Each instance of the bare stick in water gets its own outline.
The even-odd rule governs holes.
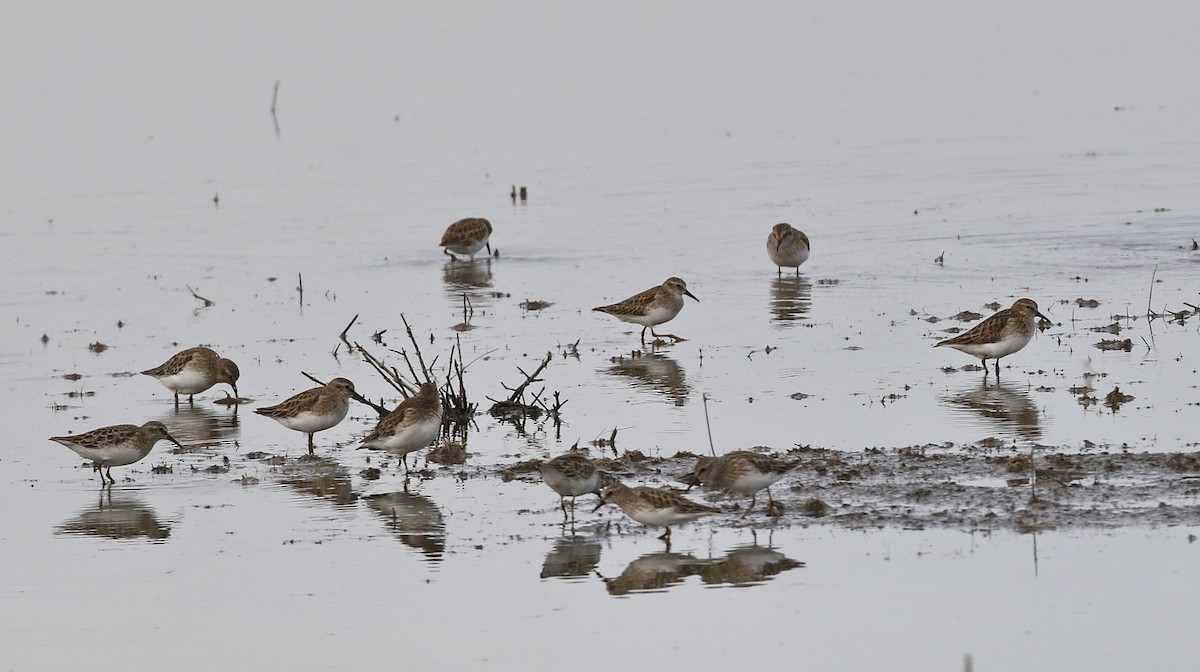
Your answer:
[[[1152,314],[1151,307],[1152,303],[1153,287],[1155,283],[1156,274],[1157,270],[1157,264],[1156,264],[1152,273],[1147,305],[1147,316],[1150,316]]]
[[[347,338],[347,334],[350,328],[354,325],[360,315],[356,314],[343,330],[340,334],[339,337],[342,341],[347,343],[349,345]]]
[[[276,107],[279,89],[281,80],[277,80],[274,85],[273,94],[270,111],[273,120],[274,128],[277,138],[280,136],[280,128],[276,113]]]
[[[208,299],[197,294],[195,290],[188,285],[185,284],[185,286],[189,291],[195,299],[202,301],[204,303],[204,307],[209,307],[215,305],[215,303],[209,299]]]
[[[703,393],[702,398],[704,408],[708,438],[710,445],[710,451],[715,458],[715,448],[712,437],[707,405],[708,397],[708,393]]]

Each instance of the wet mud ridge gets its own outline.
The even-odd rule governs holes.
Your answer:
[[[893,449],[869,449],[857,454],[802,446],[777,456],[800,464],[770,490],[776,504],[767,513],[765,492],[759,492],[757,508],[746,518],[739,517],[751,499],[693,487],[687,496],[722,508],[725,513],[698,524],[734,527],[770,525],[778,527],[830,525],[854,529],[889,527],[909,529],[956,528],[969,531],[1007,529],[1025,532],[1065,528],[1106,528],[1200,524],[1200,456],[1196,453],[1070,452],[1043,448],[1022,452],[985,446],[928,445]],[[698,456],[684,452],[669,458],[646,457],[632,450],[614,459],[597,459],[603,468],[623,481],[683,489]],[[538,482],[535,460],[500,470],[502,478]],[[580,511],[590,510],[587,497],[582,497]]]

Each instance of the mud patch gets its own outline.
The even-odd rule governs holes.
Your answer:
[[[734,528],[770,524],[776,527],[821,525],[860,529],[892,527],[906,529],[953,528],[967,531],[1009,529],[1021,532],[1061,528],[1104,528],[1200,524],[1200,460],[1196,453],[1134,453],[1117,450],[1080,454],[1041,448],[1030,451],[971,445],[934,444],[851,454],[818,448],[799,447],[782,455],[786,459],[800,459],[800,466],[771,489],[775,505],[768,507],[766,491],[760,492],[755,510],[745,519],[739,518],[750,498],[692,488],[687,496],[722,508],[725,515],[712,517],[707,524]],[[596,462],[623,482],[676,488],[680,491],[698,456],[684,452],[669,458],[647,457],[637,452]],[[539,482],[536,470],[511,466],[503,469],[505,481]]]

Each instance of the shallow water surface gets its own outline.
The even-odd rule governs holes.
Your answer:
[[[1200,93],[1184,73],[1200,59],[1192,5],[1028,4],[968,8],[925,3],[758,8],[647,6],[515,3],[455,9],[332,6],[11,8],[0,28],[3,72],[6,162],[0,162],[0,402],[11,412],[0,450],[0,483],[11,495],[0,525],[2,667],[13,669],[253,666],[323,668],[390,661],[502,670],[687,665],[701,669],[802,660],[815,669],[961,669],[968,655],[977,669],[1189,669],[1199,594],[1187,574],[1195,565],[1200,512],[1195,488],[1200,210]],[[367,405],[318,437],[314,459],[306,459],[304,436],[250,412],[339,375],[389,408],[400,399],[352,345],[407,373],[405,320],[437,377],[460,348],[468,399],[479,405],[461,466],[419,462],[408,480],[397,460],[355,449],[379,418]],[[777,488],[785,516],[740,518],[738,498],[691,491],[726,512],[674,530],[670,547],[614,509],[581,496],[572,526],[527,466],[579,443],[645,484],[678,486],[677,454],[755,448],[793,455],[805,466]],[[985,316],[1027,295],[1052,322],[987,377],[964,354],[931,345],[978,320],[954,320],[964,310]],[[185,449],[162,444],[103,491],[90,466],[45,437],[152,419],[163,421]],[[180,406],[144,370],[201,343],[238,362],[246,405],[226,406],[217,387]],[[642,346],[638,328],[592,310],[660,283],[679,275],[698,298],[663,328],[687,341]],[[454,264],[435,245],[447,224],[470,215],[490,218],[497,256]],[[529,393],[565,400],[560,418],[504,422],[485,413],[551,356]],[[807,232],[814,250],[799,274],[777,273],[764,254],[767,232],[781,220]],[[1184,453],[1160,472],[1078,472],[1069,457]],[[1154,498],[1090,500],[1091,488],[1152,488],[1162,482],[1170,516],[1138,515]],[[1030,472],[1041,498],[990,497]],[[990,522],[952,523],[962,492]],[[972,462],[962,473],[932,468],[944,454]],[[813,497],[830,506],[827,517],[808,519],[800,506]],[[1021,522],[1039,507],[1054,507],[1054,525]],[[1030,454],[1028,471],[1005,472],[1006,459]],[[1090,514],[1072,525],[1072,503],[1087,501]],[[1100,350],[1103,339],[1130,341],[1128,349]],[[1115,389],[1134,398],[1106,405]]]

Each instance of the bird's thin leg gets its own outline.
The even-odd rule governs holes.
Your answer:
[[[666,541],[669,546],[669,542],[671,531],[668,525],[663,533],[656,538]]]
[[[314,433],[308,433],[308,452],[311,456],[314,452]]]
[[[108,466],[105,471],[107,475],[109,483],[111,484],[115,484],[115,479],[111,474],[111,466]]]
[[[455,255],[450,252],[448,248],[444,248],[444,254],[450,257],[452,262],[454,262],[458,261],[457,257]]]
[[[641,341],[644,345],[645,341],[645,334],[647,327],[644,326],[642,331],[641,334]]]
[[[994,359],[995,373],[998,380],[1000,376],[999,365],[999,358]]]
[[[751,502],[748,506],[746,510],[741,517],[743,519],[747,517],[753,509],[756,503],[756,493],[753,493]]]

